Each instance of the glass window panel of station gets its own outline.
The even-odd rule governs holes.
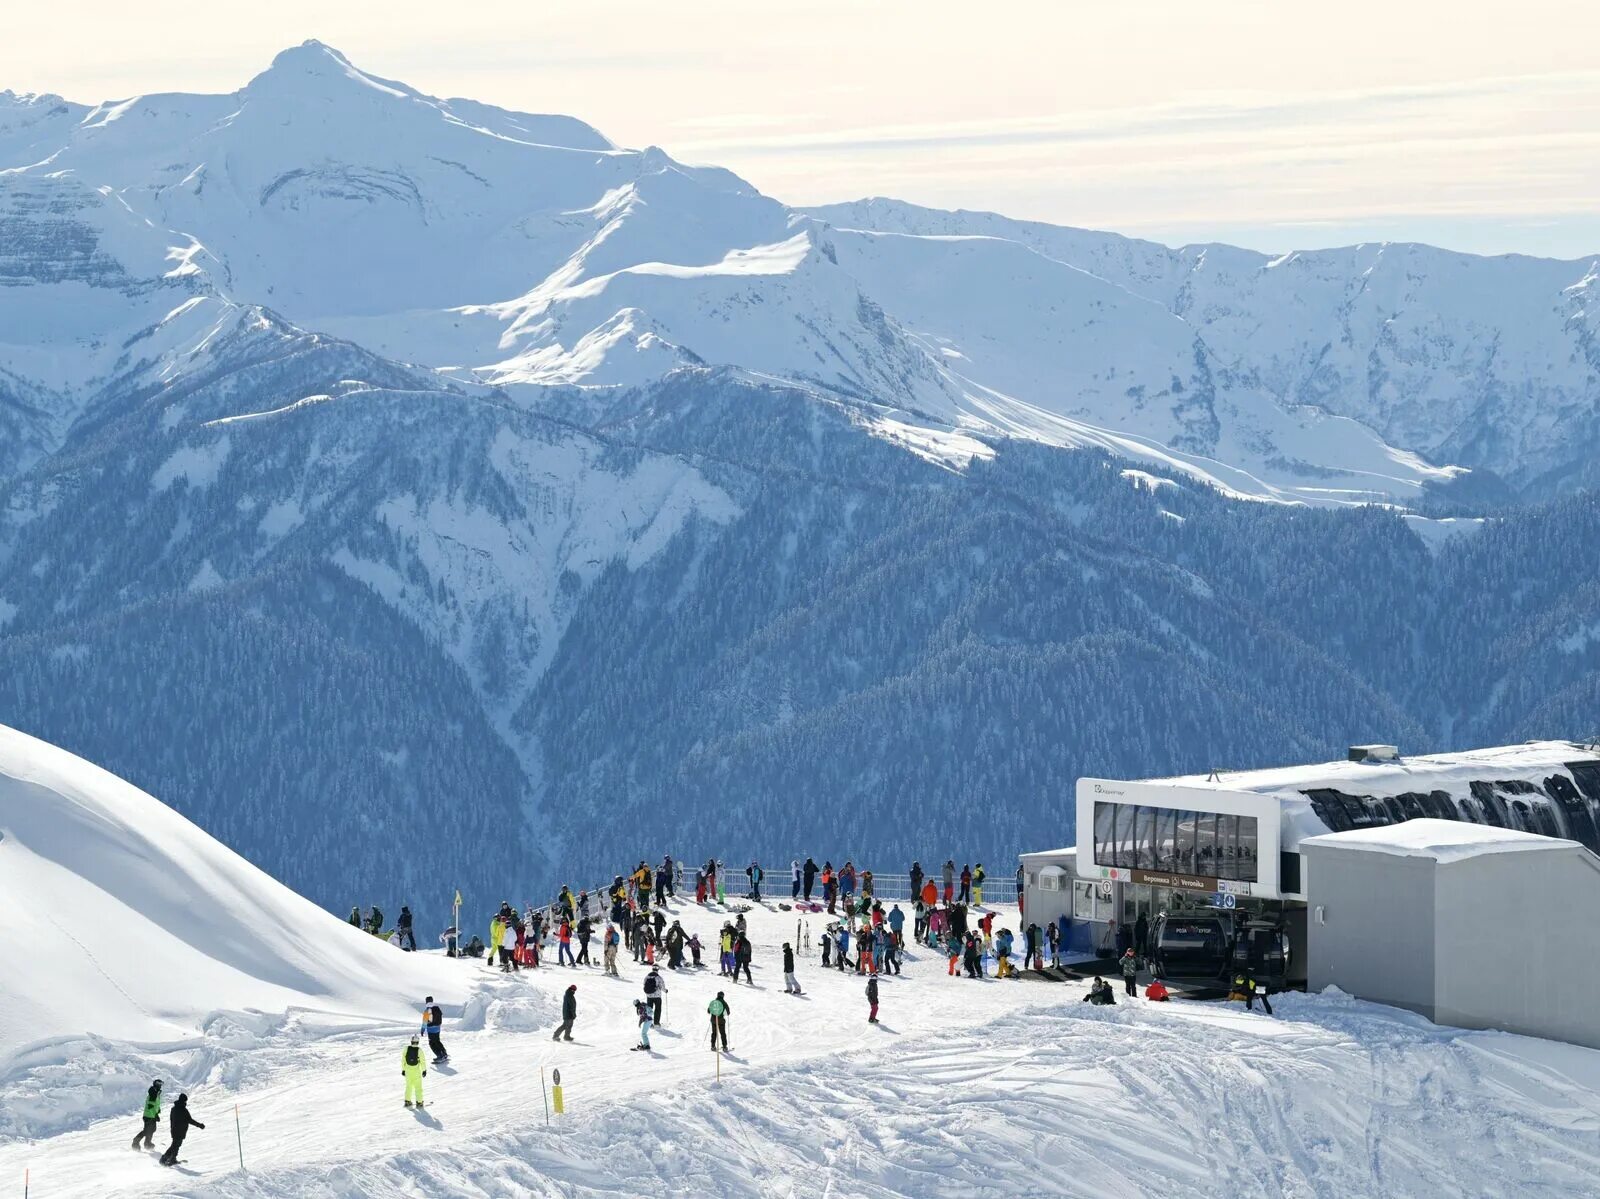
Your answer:
[[[1101,865],[1113,865],[1113,838],[1115,805],[1105,802],[1096,802],[1094,808],[1094,826],[1093,839],[1094,863]]]
[[[1177,813],[1177,872],[1187,874],[1195,874],[1195,859],[1197,815],[1194,811],[1185,810]]]
[[[1215,814],[1210,812],[1198,812],[1196,816],[1197,825],[1196,838],[1196,873],[1201,876],[1214,877],[1216,868],[1215,854],[1216,848],[1216,821]]]
[[[1134,868],[1153,871],[1156,867],[1156,850],[1155,846],[1156,816],[1157,809],[1147,806],[1141,806],[1137,809],[1136,836],[1136,858]]]
[[[1252,816],[1242,816],[1239,821],[1240,867],[1238,876],[1241,881],[1258,882],[1258,819]]]
[[[1231,814],[1217,814],[1216,819],[1216,862],[1214,872],[1216,878],[1231,880],[1237,878],[1236,865],[1238,816]]]
[[[1177,836],[1177,822],[1179,813],[1171,809],[1156,809],[1156,850],[1157,870],[1172,872],[1178,871]]]

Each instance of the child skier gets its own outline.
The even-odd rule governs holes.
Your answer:
[[[866,987],[866,997],[870,1005],[869,1016],[869,1023],[878,1023],[879,994],[878,985],[878,977],[874,975],[869,977]]]
[[[650,1051],[650,1044],[649,1035],[652,1024],[650,1010],[643,1000],[635,1000],[634,1004],[638,1021],[639,1033],[639,1043],[632,1047],[633,1051]]]
[[[409,1044],[403,1052],[402,1063],[402,1072],[406,1081],[405,1108],[420,1108],[424,1107],[422,1079],[426,1074],[418,1036],[412,1036]]]

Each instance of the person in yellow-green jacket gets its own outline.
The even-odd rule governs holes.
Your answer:
[[[158,1127],[161,1113],[162,1091],[162,1081],[156,1078],[147,1091],[147,1097],[142,1110],[142,1130],[135,1137],[132,1143],[132,1149],[154,1149],[153,1136]]]
[[[405,1101],[405,1108],[424,1108],[422,1079],[427,1075],[418,1037],[414,1035],[403,1053],[402,1062],[402,1072],[406,1080]]]
[[[500,954],[505,934],[505,924],[497,913],[491,920],[490,929],[490,942],[487,958],[491,966],[500,961],[502,970],[509,969],[500,958]]]

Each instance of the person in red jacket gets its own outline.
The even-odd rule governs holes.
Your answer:
[[[1156,1001],[1166,1001],[1170,998],[1168,990],[1159,979],[1155,979],[1148,986],[1146,992],[1146,999]]]

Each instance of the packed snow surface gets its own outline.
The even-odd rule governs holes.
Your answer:
[[[1399,856],[1430,858],[1439,862],[1452,862],[1489,854],[1533,851],[1583,849],[1579,842],[1529,833],[1518,830],[1436,819],[1414,819],[1391,825],[1324,834],[1306,839],[1300,844],[1379,852]]]
[[[39,1199],[118,1196],[814,1196],[1042,1195],[1355,1196],[1587,1193],[1600,1167],[1600,1052],[1525,1037],[1458,1030],[1337,994],[1279,996],[1275,1018],[1216,1003],[1123,999],[1112,1009],[1082,1004],[1083,984],[951,978],[942,955],[914,947],[901,976],[882,979],[882,1024],[868,1025],[863,978],[822,967],[805,941],[821,934],[825,916],[780,910],[771,899],[788,881],[769,875],[768,901],[746,913],[755,951],[753,986],[717,977],[714,936],[731,911],[673,900],[669,913],[706,942],[708,969],[667,972],[666,1017],[649,1053],[636,1052],[633,1007],[646,969],[621,954],[621,977],[553,964],[508,977],[478,960],[403,954],[311,908],[149,797],[68,755],[8,730],[0,739],[0,862],[8,917],[0,948],[12,964],[0,994],[7,1010],[0,1178],[29,1177]],[[153,1075],[186,1092],[200,1121],[173,1172],[129,1148],[144,1087]],[[425,1110],[405,1111],[399,1061],[425,991],[445,999],[450,1064],[429,1068]],[[731,1054],[708,1052],[705,1008],[720,989],[730,1001]],[[561,995],[573,983],[579,1003],[574,1044],[551,1042]],[[799,944],[801,997],[784,994],[779,960],[783,941]],[[362,1017],[310,1030],[295,1019],[305,1003]],[[544,1117],[555,1068],[561,1071],[566,1114]],[[996,924],[1017,927],[1015,908],[1003,907]]]
[[[431,989],[446,1002],[459,1003],[468,990],[464,980],[421,958],[402,956],[293,893],[153,797],[64,751],[0,725],[0,960],[8,964],[0,979],[0,1081],[8,1095],[0,1110],[0,1135],[54,1118],[61,1074],[110,1039],[147,1053],[200,1050],[210,1039],[292,1023],[301,1028],[405,1017],[423,991]],[[23,1071],[46,1068],[38,1089],[8,1085]],[[90,1075],[96,1087],[116,1081]]]

